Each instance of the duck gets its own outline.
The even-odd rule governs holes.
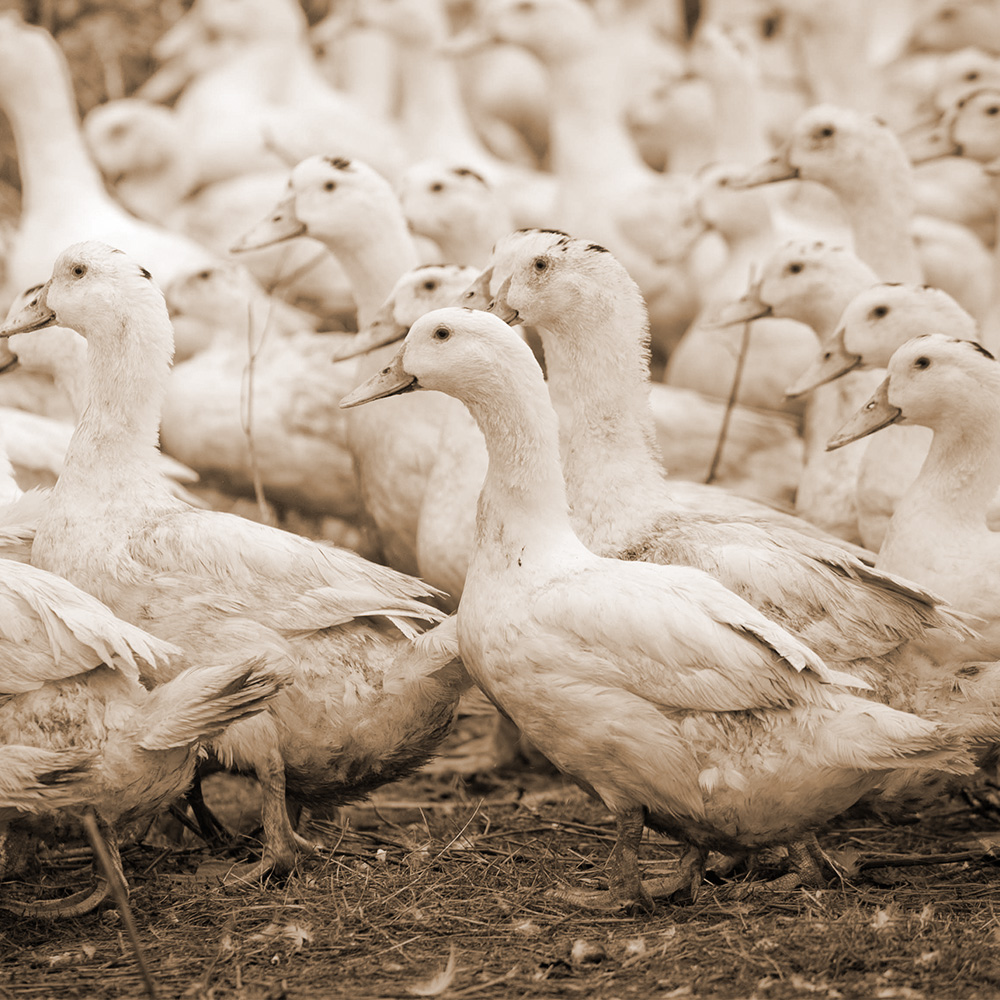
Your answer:
[[[914,225],[915,188],[912,168],[899,138],[877,118],[833,105],[815,105],[799,117],[785,145],[772,158],[749,170],[737,183],[751,186],[794,178],[817,181],[835,193],[850,224],[855,252],[885,281],[926,281],[951,293],[974,315],[981,315],[987,305],[990,282],[989,254],[971,231],[936,218],[920,217],[917,229]]]
[[[781,245],[760,263],[760,272],[738,301],[723,306],[710,321],[719,324],[740,324],[771,315],[796,319],[812,327],[821,346],[833,336],[843,309],[862,290],[879,282],[876,273],[850,250],[821,241],[795,239]],[[873,391],[878,380],[870,372],[852,371],[844,380],[815,388],[808,396],[803,431],[805,451],[803,467],[795,495],[795,513],[850,543],[863,544],[858,518],[856,485],[863,449],[849,448],[833,453],[826,451],[826,441]],[[799,374],[785,394],[797,394]]]
[[[346,391],[354,382],[353,364],[329,365],[331,355],[354,339],[347,333],[318,333],[300,323],[297,309],[284,316],[281,303],[264,295],[235,262],[179,278],[165,289],[175,330],[187,320],[204,320],[213,332],[211,346],[174,366],[167,383],[161,418],[162,448],[234,494],[253,492],[255,476],[268,499],[306,512],[333,517],[350,525],[358,522],[362,511],[343,416],[330,402],[329,392]],[[18,336],[15,341],[46,334]]]
[[[357,326],[361,330],[371,329],[398,279],[421,263],[399,201],[389,181],[365,163],[334,156],[312,156],[299,163],[290,174],[287,196],[267,217],[232,246],[235,253],[304,236],[319,240],[340,260],[351,283],[357,308]],[[420,509],[427,478],[434,464],[442,423],[462,407],[444,397],[395,400],[347,416],[347,443],[354,457],[361,499],[377,531],[386,562],[406,574],[419,573],[416,551]],[[381,367],[394,348],[385,347],[369,352],[354,371],[359,382]]]
[[[610,891],[601,902],[588,893],[571,894],[576,904],[652,911],[655,898],[698,886],[708,849],[740,854],[765,845],[795,842],[878,784],[891,770],[916,766],[963,770],[967,766],[942,727],[856,695],[857,680],[827,666],[808,647],[707,575],[690,567],[610,559],[591,552],[573,532],[561,470],[557,421],[540,368],[527,345],[496,316],[456,307],[430,312],[415,323],[391,364],[340,402],[350,407],[397,392],[430,388],[464,400],[484,433],[491,459],[478,510],[476,543],[457,616],[460,651],[473,679],[560,769],[605,804],[615,818],[616,840],[608,866]],[[645,826],[679,838],[688,848],[677,876],[661,884],[643,883],[637,858]]]
[[[5,308],[24,290],[45,279],[57,254],[68,244],[89,236],[108,239],[141,257],[161,282],[167,283],[177,276],[214,263],[214,254],[191,239],[133,217],[109,196],[82,140],[68,65],[55,39],[42,28],[24,23],[16,13],[7,11],[0,19],[0,106],[9,119],[15,136],[22,189],[21,216],[6,259],[3,289],[0,293]]]
[[[295,159],[333,147],[367,160],[392,177],[404,164],[399,137],[390,123],[370,116],[348,95],[330,86],[319,70],[310,47],[305,12],[295,0],[253,0],[252,4],[230,0],[200,0],[182,13],[152,50],[163,66],[138,91],[138,97],[165,101],[177,94],[173,107],[197,167],[191,182],[198,187],[255,170],[278,169],[286,164],[277,150],[286,151]]]
[[[515,224],[510,210],[486,178],[472,167],[458,161],[425,160],[410,165],[398,180],[396,190],[411,232],[434,242],[438,251],[435,262],[484,267],[493,245],[499,238],[514,230]]]
[[[87,403],[87,386],[86,341],[74,331],[58,327],[51,327],[36,336],[29,338],[18,335],[7,339],[6,346],[11,359],[9,363],[33,372],[50,376],[54,381],[56,388],[66,394],[78,420]],[[203,505],[201,499],[187,488],[199,481],[198,473],[185,464],[161,452],[157,462],[172,494],[195,506]],[[65,457],[65,448],[51,469],[56,477],[61,472]],[[72,434],[71,426],[61,434],[67,448]],[[24,301],[39,290],[40,285],[21,294]],[[12,309],[17,309],[19,300],[15,300]]]
[[[52,788],[38,796],[29,812],[79,819],[85,810],[93,810],[108,844],[113,865],[122,885],[126,885],[118,849],[119,838],[150,819],[184,792],[191,783],[203,743],[219,735],[228,725],[257,716],[280,688],[285,678],[255,657],[244,662],[188,668],[150,691],[140,683],[140,673],[168,672],[181,650],[116,617],[103,603],[58,576],[32,565],[0,558],[0,653],[0,745],[28,746],[33,754],[24,763],[47,770],[53,759],[69,755],[71,768]],[[93,910],[109,893],[108,883],[100,878],[98,887],[55,902],[26,903],[0,898],[0,908],[31,916],[76,916]]]
[[[218,257],[214,267],[222,266],[228,245],[282,195],[288,168],[252,171],[193,189],[197,169],[196,150],[186,141],[178,115],[171,108],[132,96],[96,105],[83,119],[83,135],[89,151],[109,187],[129,211],[146,220],[180,232],[213,251]],[[241,262],[257,281],[256,296],[263,297],[261,284],[272,290],[279,304],[291,299],[326,317],[339,317],[350,312],[350,297],[345,277],[334,259],[306,240],[293,247],[267,248],[245,255]],[[188,353],[178,332],[178,354]]]
[[[4,423],[0,418],[0,558],[26,563],[30,562],[31,546],[36,526],[45,504],[47,491],[43,489],[22,490],[17,481],[14,468],[8,456],[4,434]]]
[[[935,597],[897,577],[873,572],[867,555],[833,537],[822,537],[806,522],[696,484],[677,484],[666,479],[652,446],[645,312],[638,289],[611,253],[582,241],[540,232],[512,237],[498,245],[492,270],[500,288],[491,307],[500,315],[536,325],[544,345],[549,392],[560,415],[563,463],[573,527],[582,541],[601,556],[698,567],[783,626],[831,664],[861,672],[866,680],[893,690],[905,685],[905,644],[935,627],[948,627]]]
[[[870,369],[869,377],[875,380],[872,393],[881,382],[893,353],[911,338],[943,328],[967,341],[977,338],[978,325],[950,296],[936,288],[904,284],[876,284],[858,294],[845,308],[836,331],[813,366],[802,375],[793,390],[800,391],[835,380],[858,369]],[[927,456],[933,434],[919,425],[894,426],[867,442],[858,473],[857,490],[859,523],[873,550],[879,552],[895,509],[916,478]],[[1000,524],[1000,507],[993,504],[989,515],[991,524]],[[842,417],[842,426],[853,413]]]
[[[262,715],[229,727],[209,748],[222,765],[256,775],[263,793],[264,853],[247,878],[290,870],[300,852],[313,847],[291,828],[285,796],[316,805],[337,805],[416,769],[431,756],[449,729],[454,706],[468,679],[456,655],[455,625],[427,601],[435,594],[426,584],[352,553],[230,514],[187,507],[169,495],[151,469],[172,347],[172,329],[162,293],[142,266],[107,244],[89,242],[68,247],[56,261],[51,279],[23,310],[0,327],[0,337],[56,324],[73,328],[88,340],[90,403],[75,431],[66,466],[49,499],[33,540],[32,564],[59,574],[105,602],[120,617],[183,649],[187,663],[238,662],[253,654],[291,678]]]
[[[932,429],[933,438],[919,474],[900,499],[879,552],[878,564],[892,572],[902,572],[940,593],[957,608],[978,615],[977,638],[965,640],[971,659],[996,659],[1000,632],[995,591],[989,582],[997,572],[1000,538],[987,524],[987,514],[1000,486],[1000,468],[994,434],[998,419],[996,400],[1000,381],[1000,365],[989,351],[975,341],[952,336],[952,330],[921,335],[906,341],[891,356],[886,377],[867,404],[829,441],[831,449],[898,424],[915,424]]]

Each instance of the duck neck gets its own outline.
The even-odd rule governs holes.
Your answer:
[[[656,442],[655,427],[649,400],[648,327],[644,307],[637,295],[624,302],[603,294],[598,302],[588,303],[588,327],[583,336],[571,317],[552,319],[542,333],[551,398],[559,413],[572,415],[561,427],[563,465],[575,525],[588,545],[600,534],[600,525],[614,521],[609,512],[648,506],[656,498],[662,498],[664,474]]]
[[[836,190],[848,216],[853,233],[855,253],[875,271],[881,281],[922,282],[922,269],[910,231],[915,202],[912,168],[900,150],[899,160],[888,169],[872,170],[865,184],[837,186]]]
[[[901,501],[895,516],[902,520],[914,517],[924,520],[929,517],[940,531],[947,524],[985,529],[987,509],[1000,486],[1000,448],[996,445],[1000,431],[1000,405],[995,396],[990,402],[989,413],[979,412],[978,419],[950,421],[947,425],[935,428],[931,446],[917,480]]]
[[[160,414],[173,351],[172,328],[161,298],[158,305],[151,302],[130,304],[128,313],[121,310],[100,320],[87,332],[89,399],[71,440],[63,470],[52,497],[72,497],[75,504],[80,494],[96,491],[102,495],[126,493],[134,496],[137,482],[156,490],[164,490],[159,475],[152,469],[158,444]]]
[[[984,346],[996,355],[1000,357],[1000,240],[993,249],[992,262],[992,290],[986,312],[982,320],[980,338]],[[994,197],[1000,200],[1000,175],[991,178]]]
[[[493,392],[464,400],[483,433],[489,458],[488,469],[478,504],[475,561],[486,556],[491,564],[509,568],[526,554],[532,554],[572,535],[565,487],[560,467],[558,424],[540,371],[532,372],[529,380],[522,371],[505,366],[503,381]],[[500,564],[493,562],[499,554]]]
[[[405,273],[418,265],[419,260],[402,211],[398,207],[396,212],[388,213],[384,218],[370,221],[370,230],[353,236],[349,239],[329,246],[343,268],[350,283],[355,301],[359,328],[364,329],[371,325],[377,313],[391,292],[396,281]]]
[[[47,39],[50,44],[39,45],[35,60],[24,61],[26,75],[14,92],[0,92],[0,102],[11,123],[16,143],[22,195],[22,216],[32,213],[49,214],[70,209],[82,201],[101,199],[109,201],[100,175],[87,153],[82,137],[68,68],[54,41]]]
[[[411,150],[415,150],[419,157],[433,156],[473,160],[473,166],[484,158],[486,152],[476,138],[466,111],[454,65],[454,60],[440,53],[438,44],[400,43],[399,48],[399,69],[402,82],[401,117]],[[442,25],[441,42],[447,37]]]
[[[593,43],[570,56],[546,63],[552,87],[551,152],[553,170],[562,182],[626,184],[632,177],[647,178],[651,172],[644,164],[627,130],[612,64],[596,33]]]

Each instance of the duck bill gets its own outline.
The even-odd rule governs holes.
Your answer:
[[[912,164],[917,165],[945,157],[961,155],[963,149],[948,135],[948,129],[940,123],[932,127],[918,127],[905,136],[903,140],[904,149]]]
[[[27,302],[15,313],[9,316],[0,328],[0,337],[8,337],[16,334],[30,332],[56,324],[56,313],[47,306],[47,292],[50,285],[46,284]]]
[[[518,311],[510,306],[507,300],[512,278],[508,276],[502,284],[496,295],[485,311],[496,316],[509,325],[513,325],[521,322]]]
[[[750,288],[743,297],[722,307],[709,319],[703,324],[707,327],[714,328],[740,324],[771,316],[773,312],[772,306],[760,301],[756,288]]]
[[[983,165],[983,173],[991,177],[1000,177],[1000,157]]]
[[[890,403],[888,397],[889,379],[887,378],[880,385],[868,402],[827,443],[826,450],[831,451],[863,438],[901,420],[902,411]]]
[[[9,343],[5,340],[0,340],[0,375],[14,371],[18,368],[20,363],[16,354],[10,350]]]
[[[401,349],[388,366],[359,386],[341,400],[339,404],[341,408],[351,408],[375,400],[416,390],[420,388],[415,376],[409,375],[403,368],[403,350]]]
[[[739,189],[745,189],[797,178],[799,177],[799,168],[791,164],[789,157],[790,152],[787,148],[781,150],[769,159],[752,168],[741,176],[737,176],[730,179],[728,186]]]
[[[492,300],[490,289],[493,273],[493,267],[485,268],[468,288],[463,292],[455,304],[461,307],[485,311],[490,307]]]
[[[785,392],[785,398],[790,399],[797,398],[860,367],[863,359],[858,355],[847,353],[843,343],[844,330],[838,330],[817,361],[812,364]]]
[[[306,226],[296,217],[295,210],[294,196],[290,196],[278,204],[267,218],[263,220],[238,239],[230,248],[230,252],[237,253],[259,249],[292,239],[306,234]]]
[[[391,299],[379,312],[369,327],[356,335],[350,345],[335,353],[332,358],[333,362],[337,362],[350,359],[402,340],[408,332],[408,328],[394,319]]]

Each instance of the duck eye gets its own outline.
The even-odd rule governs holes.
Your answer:
[[[890,311],[889,307],[884,305],[879,305],[872,309],[869,314],[869,318],[874,320],[884,318]]]
[[[434,338],[440,341],[446,341],[450,336],[450,330],[443,327],[438,327],[433,334]]]
[[[423,288],[428,291],[434,291],[437,287],[437,283],[432,280],[428,280],[423,283]]]
[[[436,182],[431,184],[429,190],[434,193],[439,193],[444,190],[444,185],[440,182]]]
[[[994,116],[1000,113],[1000,106],[992,105],[986,109],[986,115]]]
[[[915,360],[914,367],[918,369],[925,370],[931,366],[931,360],[925,356],[921,356]]]
[[[972,82],[978,80],[980,74],[976,71],[969,71],[965,76],[965,80]]]
[[[76,277],[81,277],[85,274],[87,269],[85,265],[81,264],[76,264],[72,269],[72,274]]]
[[[835,135],[835,128],[829,125],[821,128],[816,133],[819,138],[829,138]]]
[[[534,269],[538,272],[541,272],[547,269],[549,263],[543,258],[539,257],[534,260],[533,265]]]
[[[332,180],[327,180],[324,185],[324,191],[331,192],[335,190],[337,186],[336,182]]]
[[[196,276],[198,279],[204,281],[209,279],[211,275],[208,270],[204,270],[197,273]]]
[[[803,264],[799,262],[795,262],[788,265],[785,271],[789,274],[797,274],[801,273],[804,268]]]

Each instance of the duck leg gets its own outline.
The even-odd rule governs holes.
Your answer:
[[[643,883],[643,887],[653,899],[669,899],[678,893],[687,890],[693,902],[696,901],[705,875],[705,866],[708,852],[702,848],[691,845],[680,859],[677,873],[672,876],[648,880]]]
[[[642,910],[651,914],[656,908],[641,879],[638,862],[638,852],[644,827],[645,813],[641,806],[616,814],[617,840],[609,858],[608,867],[609,891],[561,890],[552,890],[546,895],[583,908],[610,911],[626,908],[632,911]]]
[[[298,835],[293,828],[286,805],[286,789],[283,757],[276,748],[272,748],[256,766],[256,775],[262,791],[262,819],[264,845],[263,856],[259,863],[248,870],[235,871],[223,881],[230,882],[244,882],[261,878],[270,874],[287,875],[294,867],[298,852],[313,853],[321,846]]]

